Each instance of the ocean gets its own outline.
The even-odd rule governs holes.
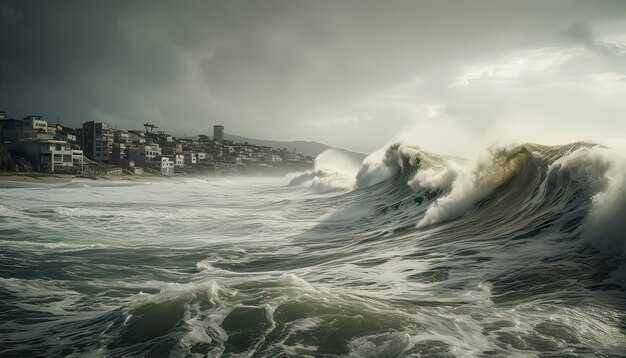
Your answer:
[[[0,356],[177,357],[609,357],[626,356],[626,165],[612,150],[589,142],[557,146],[529,144],[490,148],[477,161],[434,154],[406,144],[390,145],[360,163],[336,150],[318,156],[313,170],[282,177],[178,177],[167,180],[81,180],[58,184],[19,184],[0,182]]]

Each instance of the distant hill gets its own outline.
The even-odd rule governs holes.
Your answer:
[[[246,142],[250,144],[262,146],[267,146],[280,149],[285,148],[291,152],[295,148],[297,152],[307,156],[315,157],[326,150],[334,148],[318,142],[310,141],[279,141],[258,139],[243,137],[226,133],[224,133],[224,138],[232,141],[241,143]],[[358,158],[364,159],[366,155],[361,153],[357,153],[344,150]],[[199,137],[194,135],[193,139],[197,139]]]

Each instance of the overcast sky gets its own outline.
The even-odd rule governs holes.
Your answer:
[[[31,113],[74,126],[88,120],[105,121],[120,128],[140,128],[146,120],[175,135],[211,133],[213,124],[224,124],[227,133],[251,137],[282,140],[299,139],[312,140],[367,153],[399,136],[435,151],[462,154],[464,146],[512,139],[553,143],[579,139],[618,140],[626,138],[626,1],[356,1],[28,1],[0,1],[1,20],[0,75],[0,107],[16,118]]]

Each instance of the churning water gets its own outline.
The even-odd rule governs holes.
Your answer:
[[[231,357],[324,356],[380,357],[549,356],[626,356],[626,282],[625,247],[626,197],[625,168],[606,148],[584,143],[555,147],[528,145],[493,149],[478,162],[430,154],[408,145],[393,145],[359,164],[333,151],[319,157],[315,170],[285,178],[198,178],[148,182],[100,181],[0,189],[0,356],[220,356]]]

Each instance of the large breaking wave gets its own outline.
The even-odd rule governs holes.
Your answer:
[[[603,247],[626,252],[625,228],[626,198],[626,168],[624,159],[611,149],[595,143],[579,142],[558,146],[548,146],[531,143],[489,148],[486,154],[474,161],[458,157],[438,155],[424,151],[415,145],[396,143],[367,157],[356,171],[354,164],[338,166],[328,165],[331,157],[340,163],[348,161],[339,152],[324,152],[312,171],[295,175],[289,185],[309,185],[316,191],[344,189],[355,191],[366,191],[375,186],[382,203],[395,192],[402,191],[408,196],[421,199],[412,207],[402,209],[420,214],[411,216],[417,229],[445,223],[464,216],[463,220],[471,220],[473,224],[487,226],[496,221],[505,226],[524,225],[526,219],[541,213],[550,213],[561,220],[565,217],[570,219],[564,226],[570,233],[584,224],[580,235]],[[377,205],[374,199],[370,204]]]

